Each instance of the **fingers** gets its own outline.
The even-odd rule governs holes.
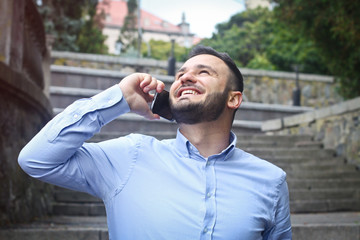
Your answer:
[[[160,119],[160,116],[157,114],[155,114],[150,111],[149,110],[148,114],[144,115],[145,118],[151,120],[156,120]]]
[[[153,90],[160,92],[165,88],[165,84],[161,81],[160,81],[148,74],[145,74],[142,76],[143,78],[140,84],[140,88],[142,88],[144,93],[148,93]]]
[[[123,95],[127,102],[129,106],[131,111],[147,118],[152,120],[161,118],[157,114],[153,114],[150,109],[149,104],[154,98],[154,94],[151,94],[150,91],[155,91],[159,93],[164,90],[165,86],[163,82],[158,80],[150,75],[145,73],[135,73],[131,74],[120,81],[119,85],[122,91]]]

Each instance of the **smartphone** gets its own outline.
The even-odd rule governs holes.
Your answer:
[[[151,109],[153,113],[158,114],[159,116],[164,118],[170,121],[172,121],[174,120],[171,111],[169,100],[169,92],[165,90],[164,90],[160,93],[156,93],[154,97],[154,99],[151,105]]]

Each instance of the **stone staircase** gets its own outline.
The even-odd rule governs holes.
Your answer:
[[[250,104],[238,111],[233,129],[238,138],[237,146],[242,149],[269,161],[280,167],[286,171],[290,195],[290,206],[292,214],[293,239],[360,239],[360,172],[355,167],[345,162],[342,158],[335,155],[335,151],[323,148],[322,143],[314,141],[312,136],[305,135],[297,136],[271,136],[263,134],[260,130],[261,121],[305,111],[305,108],[293,108],[277,107],[265,108],[257,104]],[[100,200],[86,194],[55,187],[52,216],[24,225],[20,225],[7,229],[0,230],[0,239],[65,239],[69,240],[88,239],[101,240],[108,239],[104,205]],[[98,92],[117,83],[124,75],[120,73],[101,71],[85,71],[71,68],[66,70],[53,69],[52,78],[51,99],[55,114],[75,100],[79,98],[92,96]],[[164,120],[154,121],[149,121],[130,113],[120,117],[104,127],[101,132],[89,140],[95,142],[125,135],[132,132],[147,134],[162,139],[175,137],[177,125]],[[157,76],[169,86],[171,79],[166,76]]]
[[[267,160],[284,169],[287,173],[287,179],[290,195],[290,204],[294,239],[360,239],[360,174],[356,167],[348,164],[341,158],[336,156],[334,151],[323,149],[321,143],[313,141],[312,136],[271,136],[260,134],[237,133],[238,139],[237,146]],[[105,209],[101,200],[84,193],[76,192],[56,187],[54,193],[53,216],[47,221],[59,227],[64,225],[77,230],[84,234],[95,226],[102,226],[96,234],[106,238]],[[115,133],[103,132],[93,137],[90,141],[95,142],[113,138]],[[152,134],[159,139],[174,137],[176,132],[153,132]],[[76,224],[73,222],[81,222]]]
[[[282,168],[287,174],[287,179],[290,195],[290,208],[292,213],[314,213],[325,212],[348,211],[360,211],[360,173],[354,165],[347,164],[343,158],[336,156],[335,151],[323,148],[321,143],[313,141],[311,136],[255,136],[256,140],[247,138],[244,143],[238,143],[240,148],[252,153],[269,161]]]
[[[360,173],[356,167],[352,165],[346,164],[342,158],[335,156],[335,151],[323,149],[321,144],[313,141],[311,136],[275,136],[238,134],[238,141],[237,146],[242,149],[271,162],[285,170],[287,174],[287,179],[290,195],[290,207],[292,213],[311,213],[345,211],[360,211]],[[105,211],[100,200],[83,193],[79,193],[59,188],[57,188],[54,194],[55,198],[53,209],[54,215],[81,216],[105,216]],[[113,137],[113,134],[101,133],[90,140],[95,142]],[[169,134],[165,135],[154,135],[160,139],[168,137],[173,137]],[[175,137],[175,133],[171,134]]]

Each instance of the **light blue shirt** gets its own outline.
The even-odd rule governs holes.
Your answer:
[[[24,147],[19,156],[19,165],[30,175],[41,180],[64,187],[89,193],[102,199],[105,203],[110,240],[124,239],[185,240],[205,239],[226,240],[291,239],[291,229],[287,186],[285,172],[268,162],[258,158],[235,147],[237,137],[231,133],[230,145],[221,153],[207,158],[202,157],[194,146],[178,131],[176,139],[164,140],[160,141],[152,137],[138,134],[134,134],[98,143],[83,143],[98,132],[104,124],[129,111],[129,107],[119,87],[116,85],[91,98],[76,101],[53,119]]]

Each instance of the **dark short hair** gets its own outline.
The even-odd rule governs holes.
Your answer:
[[[235,83],[236,85],[237,90],[238,90],[243,93],[243,78],[241,73],[239,69],[236,65],[234,61],[232,59],[227,53],[223,52],[219,52],[208,46],[196,45],[190,52],[188,56],[188,60],[189,59],[198,55],[207,54],[212,55],[219,58],[220,59],[230,68],[231,72],[235,75],[236,79]]]

